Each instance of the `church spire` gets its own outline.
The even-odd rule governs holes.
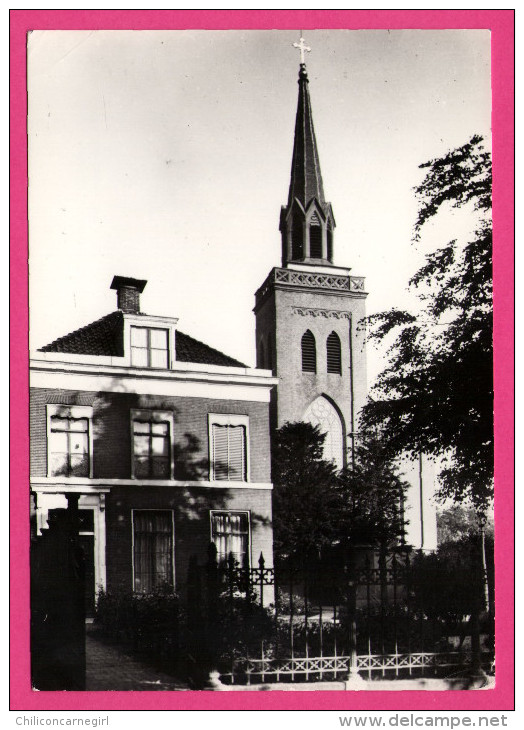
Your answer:
[[[333,264],[333,231],[335,224],[330,204],[325,201],[316,139],[314,130],[307,71],[304,59],[304,51],[310,51],[301,36],[300,42],[292,44],[301,51],[301,59],[298,83],[299,89],[290,184],[287,206],[282,207],[280,225],[283,249],[282,254],[283,265],[292,262],[300,262]]]

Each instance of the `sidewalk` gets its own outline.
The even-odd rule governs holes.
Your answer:
[[[109,645],[98,639],[88,629],[86,636],[86,691],[185,691],[189,690],[189,686],[171,676],[156,670],[148,665],[124,653],[115,646]]]

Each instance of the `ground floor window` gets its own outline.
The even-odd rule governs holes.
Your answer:
[[[229,559],[230,554],[232,554],[236,562],[241,566],[249,565],[249,512],[211,511],[211,538],[217,549],[217,558],[219,562],[223,562]]]
[[[134,591],[139,592],[150,592],[156,589],[165,588],[172,588],[174,584],[173,557],[173,511],[161,510],[133,510],[133,545]]]

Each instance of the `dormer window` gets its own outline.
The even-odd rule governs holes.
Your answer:
[[[147,327],[131,326],[131,365],[135,367],[158,368],[169,368],[169,337],[167,329]]]

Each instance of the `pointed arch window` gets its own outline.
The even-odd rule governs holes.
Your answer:
[[[303,224],[301,215],[296,211],[293,216],[291,236],[292,250],[292,259],[297,260],[303,258]]]
[[[318,216],[315,212],[311,218],[309,231],[310,253],[310,258],[322,258],[322,230],[320,221]]]
[[[336,332],[332,332],[327,339],[327,373],[341,374],[341,346],[340,339]]]
[[[305,412],[302,420],[318,427],[321,432],[325,434],[324,447],[324,459],[334,462],[335,466],[339,469],[343,469],[345,460],[344,431],[343,422],[338,412],[332,403],[325,396],[318,396],[311,404]]]
[[[316,356],[316,345],[314,336],[310,330],[307,330],[304,334],[301,341],[302,357],[302,371],[316,373],[317,369]]]

